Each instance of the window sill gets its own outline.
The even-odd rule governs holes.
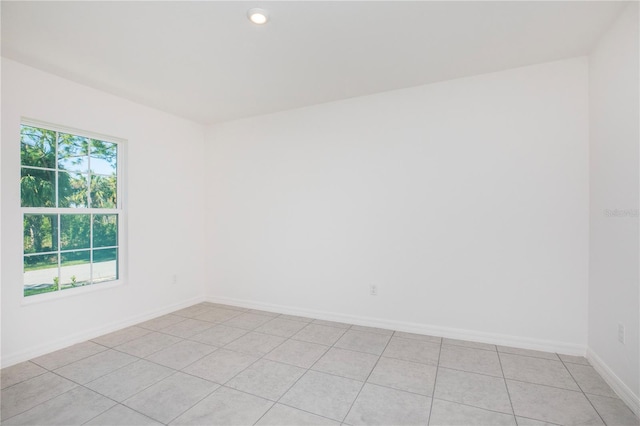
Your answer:
[[[111,289],[125,285],[125,281],[122,279],[119,280],[87,286],[56,291],[55,292],[45,293],[37,295],[22,297],[21,306],[26,306],[73,297],[95,292]]]

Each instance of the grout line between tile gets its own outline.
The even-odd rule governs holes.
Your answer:
[[[90,388],[83,384],[81,384],[73,380],[69,379],[54,372],[52,372],[52,373],[57,375],[62,378],[68,380],[77,385],[77,386],[62,394],[69,392],[77,387],[81,387],[89,391],[97,394],[114,402],[116,402],[114,406],[110,407],[99,414],[97,415],[100,415],[117,405],[122,405],[135,411],[144,416],[148,418],[150,418],[150,417],[130,407],[126,406],[122,403],[108,396],[101,393],[96,390]],[[134,361],[130,363],[126,365],[130,365],[138,361]],[[126,366],[124,366],[120,368],[124,368]],[[91,420],[91,419],[86,422],[84,423],[86,423]],[[103,375],[102,377],[106,376],[107,375]],[[86,384],[91,383],[90,381]],[[94,418],[97,417],[96,415]],[[58,395],[59,396],[63,394]],[[113,370],[116,371],[118,370]]]
[[[427,420],[427,426],[430,423],[433,409],[433,402],[435,398],[435,392],[437,384],[438,373],[440,368],[440,365],[442,350],[443,343],[442,343],[444,339],[441,339],[441,341],[438,355],[438,359],[436,369],[436,373],[434,379],[434,383],[432,391],[431,400],[429,410],[429,414]]]
[[[564,425],[557,423],[551,422],[547,420],[542,420],[533,418],[526,416],[516,416],[516,420],[517,422],[517,417],[519,417],[530,420],[533,420],[537,422],[543,422],[551,425],[558,426],[564,426]]]
[[[125,406],[125,407],[137,412],[153,420],[154,421],[165,424],[165,423],[164,423],[150,416],[145,414],[130,406],[124,403],[126,402],[126,401],[143,392],[153,386],[171,377],[176,375],[179,371],[174,371],[174,372],[167,376],[157,381],[143,389],[138,392],[135,393],[127,398],[123,401],[122,402],[118,402],[119,404]],[[167,425],[169,422],[166,423]],[[171,421],[173,420],[172,418]]]
[[[158,421],[148,416],[121,403],[116,402],[116,404],[110,407],[106,410],[95,416],[83,423],[82,424],[82,425],[86,425],[94,419],[104,414],[108,411],[120,405],[137,413],[145,417],[154,422],[159,422],[157,423],[165,424],[163,423]]]
[[[135,393],[131,395],[121,402],[116,401],[117,403],[133,410],[150,418],[152,418],[125,404],[124,402],[153,386],[178,373],[180,373],[216,384],[218,387],[213,390],[188,408],[180,413],[170,421],[172,421],[183,414],[204,399],[220,388],[222,385],[216,382],[179,370],[171,368],[147,359],[135,357],[139,359],[130,363],[109,373],[99,377],[100,378],[112,373],[136,362],[143,360],[174,371],[172,373]],[[184,368],[186,368],[190,365],[215,352],[221,348],[216,348],[214,351],[199,358]],[[80,385],[110,399],[113,399],[83,385]],[[88,384],[99,378],[97,378],[86,384]],[[181,341],[187,340],[185,338]],[[154,419],[153,419],[155,421],[159,421]]]
[[[300,379],[306,375],[313,367],[333,346],[329,346],[323,353],[310,367],[305,369],[306,371],[299,376],[294,382],[294,383],[285,390],[269,409],[254,423],[254,425],[259,422],[266,413],[272,409],[275,404],[278,404],[284,395],[286,395],[289,391],[291,389],[298,383]],[[283,342],[280,346],[289,340],[291,340],[291,337]],[[295,407],[290,407],[293,408],[300,409]],[[286,365],[291,365],[290,363]],[[303,368],[298,366],[297,366],[299,368]],[[314,412],[310,414],[315,414]],[[278,348],[274,348],[274,350]],[[282,404],[285,405],[287,404]],[[301,410],[304,411],[306,410]]]
[[[51,370],[49,370],[45,368],[45,370],[45,371],[41,373],[23,380],[15,383],[0,390],[3,392],[15,386],[25,382],[32,379],[39,377],[49,372],[54,372]],[[27,362],[32,362],[30,361],[24,361]],[[42,368],[44,368],[44,367],[39,366]]]
[[[495,378],[502,378],[502,376],[493,375],[485,373],[483,373],[475,371],[465,370],[460,368],[456,368],[449,366],[441,366],[439,363],[437,367],[441,368],[458,371],[463,372],[480,375]]]
[[[316,324],[312,322],[313,323],[308,323],[308,324],[293,335],[293,336],[289,337],[289,339],[309,343],[322,344],[326,346],[328,344],[322,343],[320,343],[307,340],[303,340],[298,337],[297,339],[296,336],[310,326],[313,325],[324,327],[329,327],[331,326],[325,326],[321,324]],[[344,329],[336,327],[330,327],[335,330],[342,330],[342,333],[337,338],[331,345],[331,347],[346,333],[348,329]]]
[[[53,369],[47,367],[38,363],[38,362],[34,360],[41,357],[38,357],[26,362],[31,362],[47,370],[48,371],[52,371],[59,368],[66,366],[78,361],[85,359],[103,352],[109,349],[109,347],[92,341],[84,341],[61,349],[57,351],[51,352],[53,353],[66,350],[75,345],[87,342],[89,342],[104,348],[104,349],[98,352],[84,356],[73,361],[59,366]],[[46,354],[42,356],[49,355]]]
[[[218,386],[210,392],[208,393],[184,410],[182,411],[165,424],[169,424],[187,412],[214,393],[219,390],[222,386],[217,383],[210,381],[209,382],[217,384]],[[198,377],[199,378],[203,380],[207,380],[200,377]],[[196,378],[197,376],[189,375]],[[188,373],[184,373],[182,374],[186,374]]]
[[[469,349],[474,349],[486,351],[491,352],[498,352],[497,347],[497,345],[492,345],[496,348],[495,349],[491,349],[480,347],[471,346],[462,344],[454,343],[444,342],[445,338],[442,338],[443,342],[442,344],[445,346],[450,346],[461,347]]]
[[[505,380],[532,385],[537,386],[541,386],[570,392],[579,393],[584,393],[580,390],[570,389],[558,387],[559,386],[552,386],[550,385],[531,382],[509,378],[505,378]]]
[[[184,372],[185,369],[199,361],[208,356],[224,348],[224,345],[223,347],[219,347],[212,345],[208,345],[216,347],[216,349],[210,353],[196,360],[179,370],[179,371]],[[232,340],[225,345],[225,346],[234,342],[244,336],[246,333]],[[195,376],[193,377],[197,377],[199,376]],[[233,351],[236,352],[238,351]]]
[[[499,355],[500,354],[512,356],[517,356],[530,358],[539,359],[550,361],[556,361],[556,362],[560,361],[560,359],[556,354],[556,358],[554,359],[537,356],[529,355],[524,354],[507,352],[498,350]],[[549,353],[551,352],[546,352]]]
[[[86,388],[105,397],[113,400],[123,405],[125,401],[142,392],[160,382],[176,374],[178,371],[174,369],[149,361],[147,361],[153,364],[160,366],[160,367],[170,369],[171,373],[157,380],[140,390],[130,395],[125,399],[121,402],[117,401],[110,397],[101,393],[96,390],[89,387],[85,385],[80,385]],[[132,365],[140,361],[145,360],[139,357],[138,360],[131,363],[126,366],[120,367],[123,368]],[[87,385],[98,379],[99,378],[87,383]],[[129,408],[133,409],[132,407],[126,406]],[[116,371],[115,369],[112,373]]]
[[[498,359],[500,366],[500,370],[501,368],[503,382],[505,386],[511,409],[511,410],[516,426],[518,426],[518,422],[516,416],[515,417],[515,412],[509,390],[505,376],[503,366],[502,367],[501,355],[499,351],[498,352]]]
[[[376,368],[379,362],[387,348],[392,339],[395,334],[394,330],[393,332],[389,337],[384,347],[374,365],[364,381],[357,394],[343,418],[342,417],[341,423],[345,421],[351,411],[353,407],[364,387],[368,382],[371,375]]]
[[[300,411],[329,420],[333,422],[339,423],[341,422],[337,420],[326,416],[311,412],[304,409],[292,406],[282,402],[277,402],[269,409],[273,408],[276,405],[281,405]],[[265,416],[270,410],[268,410],[253,424],[255,425]]]
[[[83,386],[75,382],[70,380],[63,377],[63,379],[68,380],[77,385],[68,390],[59,394],[53,396],[41,402],[36,405],[18,413],[17,413],[10,417],[6,418],[1,418],[0,423],[4,423],[9,420],[13,418],[28,412],[36,408],[41,405],[54,399],[69,392],[74,389],[75,389],[79,386]],[[49,372],[57,375],[56,373],[48,371]]]
[[[146,330],[161,332],[159,331],[163,329],[167,328],[185,321],[185,320],[190,318],[188,318],[170,313],[168,314],[162,315],[160,316],[144,322],[137,324],[138,327],[143,328]],[[156,319],[162,317],[168,315],[172,315],[177,317],[181,320],[174,323],[157,329],[153,329],[145,327],[143,324],[147,322],[152,321]]]
[[[591,401],[587,396],[582,388],[572,373],[567,367],[563,360],[561,359],[562,364],[563,366],[572,378],[580,390],[584,398],[588,401],[589,405],[593,408],[596,413],[605,425],[607,424],[604,419],[596,408]]]
[[[496,410],[478,406],[466,403],[444,399],[445,398],[434,398],[432,399],[451,403],[468,407],[479,409],[484,411],[496,413],[504,415],[511,415],[515,420],[515,415],[512,413],[508,413]],[[533,419],[531,420],[535,420],[537,419]],[[540,421],[539,419],[536,420]]]
[[[67,380],[71,381],[80,385],[86,387],[85,385],[108,375],[123,368],[141,360],[142,359],[138,357],[112,348],[108,348],[114,351],[120,353],[136,358],[136,359],[110,371],[93,379],[89,381],[84,384],[80,384],[79,382],[74,381],[74,380],[56,372],[57,371],[50,371],[53,373]]]
[[[328,346],[321,356],[310,366],[306,370],[296,381],[283,392],[276,402],[287,406],[290,406],[281,402],[280,401],[299,381],[303,377],[310,371],[316,372],[316,370],[312,370],[315,365],[333,348],[337,348],[335,345],[345,333],[349,330],[351,326],[347,329],[344,329],[344,332],[330,345],[323,345]],[[353,380],[355,379],[348,378],[341,376],[335,376],[344,378],[348,379]],[[300,341],[295,339],[289,338],[288,340]],[[301,410],[301,409],[296,407],[290,407],[292,408]],[[313,324],[313,321],[307,324]],[[317,415],[319,414],[313,413],[309,413],[312,414]],[[334,419],[330,419],[333,421],[338,421]],[[265,412],[261,418],[267,413]],[[327,418],[329,417],[322,416],[321,417]],[[259,422],[259,418],[255,423]],[[302,410],[302,411],[308,412],[306,410]],[[305,342],[308,343],[314,343],[312,342]],[[371,371],[373,371],[374,365]],[[284,344],[286,342],[286,341],[282,343]],[[291,365],[290,363],[286,365]],[[323,373],[322,371],[318,373]],[[366,384],[366,379],[365,382]],[[364,387],[364,382],[363,385]],[[357,400],[357,395],[356,398]]]

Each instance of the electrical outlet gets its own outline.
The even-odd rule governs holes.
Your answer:
[[[374,284],[372,285],[370,285],[370,295],[372,296],[376,296],[378,293],[378,286]]]
[[[623,324],[619,323],[618,326],[618,341],[623,344],[625,344],[625,327]]]
[[[178,278],[176,274],[175,273],[172,277],[172,282],[171,280],[172,285],[176,285],[178,281]]]

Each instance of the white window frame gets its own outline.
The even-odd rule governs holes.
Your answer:
[[[116,201],[116,208],[109,209],[84,207],[80,208],[58,207],[20,207],[21,217],[20,224],[22,225],[25,214],[57,215],[60,222],[60,215],[79,214],[99,215],[104,214],[116,214],[118,218],[117,263],[117,280],[109,281],[72,288],[62,290],[60,282],[56,291],[26,296],[24,294],[24,247],[20,248],[22,263],[21,297],[23,305],[64,298],[120,286],[127,282],[127,242],[126,225],[127,221],[126,208],[126,156],[127,140],[120,138],[102,134],[54,124],[38,120],[22,117],[20,121],[20,127],[24,125],[40,128],[58,133],[64,133],[117,144]],[[90,226],[90,248],[89,246],[91,275],[93,277],[93,226]],[[56,253],[61,254],[67,252],[85,250],[61,250],[59,240]],[[55,197],[57,206],[59,196],[57,186],[58,173],[56,173]],[[56,139],[56,159],[55,170],[58,171],[57,136]],[[23,167],[21,157],[18,158],[20,174]],[[58,256],[58,273],[61,267],[61,256]],[[49,170],[45,168],[26,166],[27,168]],[[58,223],[58,240],[60,239],[60,223]],[[100,249],[108,249],[114,247],[100,247]],[[44,252],[39,254],[50,254],[54,252]],[[90,170],[90,155],[88,167]],[[20,136],[17,143],[21,143]]]

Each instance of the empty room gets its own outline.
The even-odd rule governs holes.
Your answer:
[[[0,302],[1,425],[390,425],[640,425],[640,12],[635,1],[7,1],[1,1]]]

